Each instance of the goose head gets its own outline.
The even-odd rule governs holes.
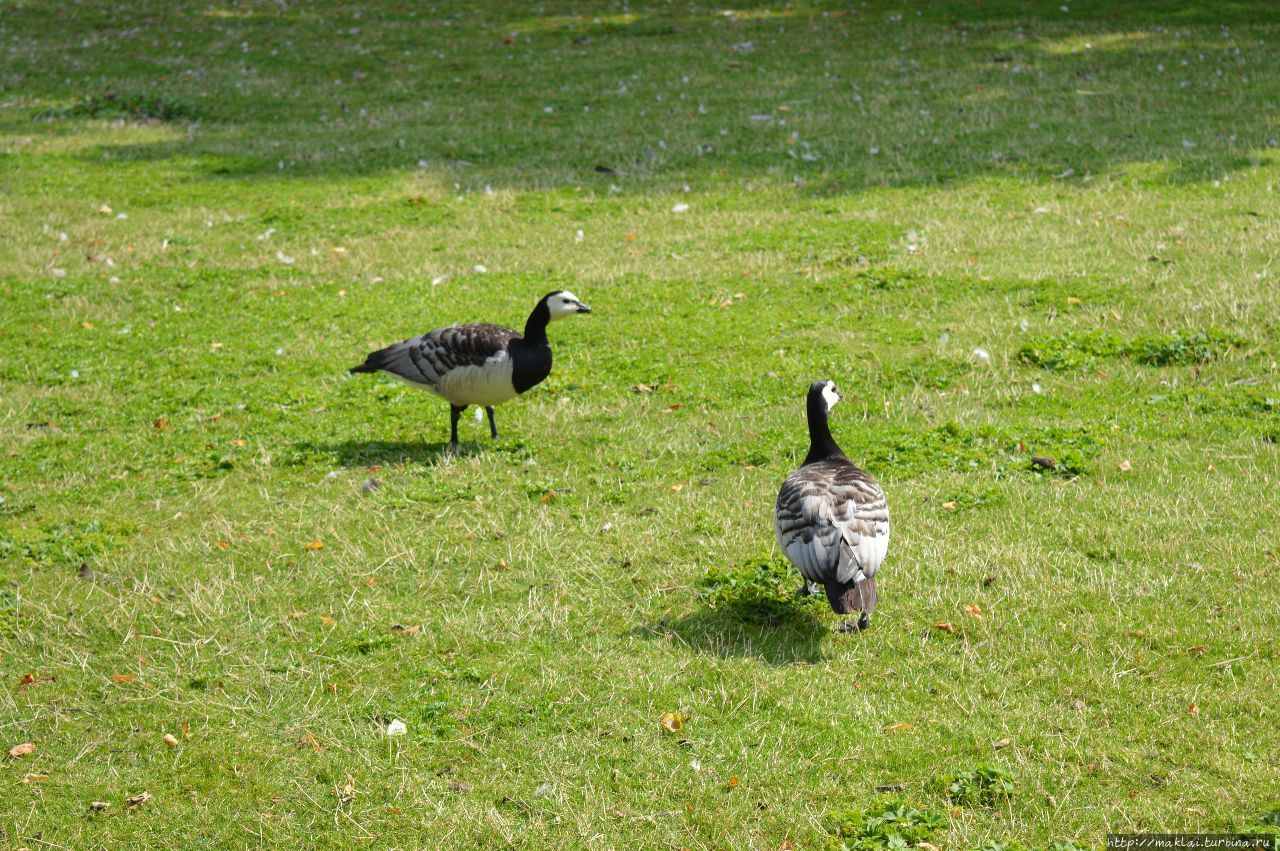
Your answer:
[[[827,413],[843,398],[832,381],[823,379],[812,382],[808,393],[808,397],[811,407],[816,403],[821,411]]]
[[[554,321],[571,315],[578,314],[590,313],[592,309],[570,292],[565,290],[558,290],[545,295],[542,301],[546,305],[549,315],[549,321]]]

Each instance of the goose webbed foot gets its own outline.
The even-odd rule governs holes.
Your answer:
[[[801,599],[817,595],[823,593],[821,585],[814,583],[810,583],[806,581],[802,585],[796,592],[796,596]]]
[[[872,616],[866,612],[862,612],[855,621],[846,621],[835,628],[837,632],[860,632],[864,630],[872,624]]]
[[[856,621],[851,620],[843,622],[836,628],[837,632],[843,633],[860,632],[868,628],[870,623],[870,617],[869,613],[863,612]]]

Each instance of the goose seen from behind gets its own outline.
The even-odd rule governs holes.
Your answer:
[[[461,413],[470,405],[483,406],[487,413],[492,439],[498,438],[493,407],[524,393],[544,380],[550,373],[553,361],[546,330],[550,322],[575,314],[590,313],[590,308],[570,292],[558,290],[547,294],[536,305],[526,321],[523,335],[508,327],[490,324],[461,324],[440,328],[369,354],[364,363],[349,369],[353,373],[384,372],[443,398],[451,407],[451,448],[458,447],[458,423]]]
[[[874,478],[853,464],[834,441],[828,423],[829,410],[842,398],[831,381],[819,379],[810,386],[807,397],[807,412],[810,448],[801,466],[783,482],[775,508],[775,531],[779,545],[804,578],[803,594],[816,593],[821,585],[834,612],[841,614],[859,613],[859,619],[841,624],[841,631],[866,629],[877,604],[876,574],[887,553],[890,532],[888,507],[883,490]]]

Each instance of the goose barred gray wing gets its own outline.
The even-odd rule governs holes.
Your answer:
[[[836,611],[874,611],[876,601],[874,578],[887,553],[889,538],[889,514],[883,490],[872,477],[842,458],[833,458],[803,466],[787,478],[780,491],[775,510],[775,531],[780,546],[809,583],[823,584]]]
[[[505,357],[509,342],[520,335],[510,328],[489,324],[461,324],[438,329],[372,353],[367,357],[366,362],[350,370],[355,373],[384,371],[414,384],[425,385],[434,390],[438,390],[443,380],[453,371],[467,367],[484,368],[494,357]]]

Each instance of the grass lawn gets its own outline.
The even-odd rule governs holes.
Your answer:
[[[1280,17],[1270,1],[1113,3],[1100,0],[812,3],[375,3],[157,0],[141,4],[0,0],[0,839],[4,847],[879,848],[903,839],[947,849],[1101,846],[1106,833],[1259,829],[1280,803],[1280,508]],[[772,508],[781,481],[806,453],[803,393],[814,378],[833,378],[846,396],[831,422],[845,453],[883,481],[896,525],[871,630],[842,636],[825,602],[793,599],[799,580],[773,543]],[[460,454],[447,455],[448,405],[385,378],[345,374],[372,349],[454,321],[522,322],[539,295],[568,287],[595,311],[551,326],[556,365],[547,383],[498,411],[499,441],[466,413]],[[889,806],[897,827],[867,822]]]

